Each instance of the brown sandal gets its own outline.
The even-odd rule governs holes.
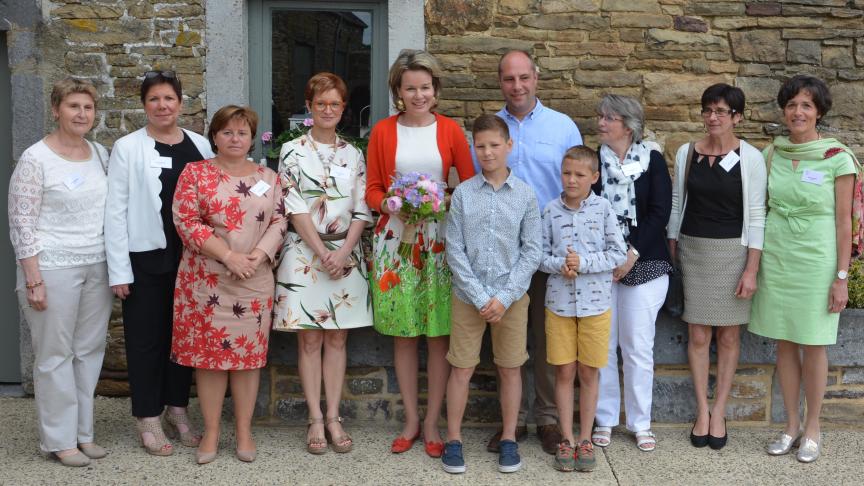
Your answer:
[[[347,433],[337,437],[333,437],[326,425],[339,422],[340,426],[343,422],[343,418],[340,416],[334,417],[328,418],[325,423],[325,436],[334,452],[339,453],[346,453],[351,451],[353,446],[353,441],[350,435]],[[347,444],[343,445],[342,444],[347,441]]]
[[[172,455],[174,451],[171,443],[166,437],[159,421],[146,421],[141,419],[137,419],[136,426],[138,432],[141,445],[149,454],[157,456],[167,456]],[[143,434],[150,432],[154,436],[154,440],[149,446],[144,442]]]
[[[170,438],[175,440],[179,438],[181,444],[187,447],[197,447],[202,438],[193,428],[190,420],[188,414],[174,414],[166,410],[163,416],[166,434]],[[181,433],[178,425],[186,425],[187,431]]]
[[[306,451],[317,456],[327,452],[327,441],[325,437],[318,436],[316,437],[309,437],[309,431],[312,425],[324,424],[323,418],[309,418],[307,421],[307,443]],[[326,433],[326,424],[325,426],[325,435]]]

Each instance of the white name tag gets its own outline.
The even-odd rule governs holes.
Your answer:
[[[269,189],[270,185],[262,180],[260,180],[249,190],[254,194],[259,197],[263,196]]]
[[[729,172],[737,165],[740,160],[739,156],[736,152],[732,151],[725,156],[720,163],[720,165],[725,171]]]
[[[628,177],[639,174],[643,171],[640,163],[636,162],[631,163],[627,164],[621,166],[624,175]]]
[[[816,185],[823,185],[825,173],[808,169],[805,169],[802,175],[801,181],[804,182]]]
[[[172,157],[163,157],[161,156],[151,161],[151,167],[157,168],[168,169],[172,168]]]
[[[350,179],[351,171],[348,167],[336,166],[334,165],[330,167],[330,175],[335,178],[346,179],[344,180]]]
[[[70,190],[74,190],[83,184],[85,180],[83,176],[79,174],[72,174],[64,180],[64,185]]]

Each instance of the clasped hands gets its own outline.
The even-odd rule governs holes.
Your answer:
[[[348,267],[348,262],[350,249],[345,250],[345,245],[336,250],[331,251],[327,251],[322,255],[320,255],[320,260],[325,270],[329,275],[332,280],[339,280],[344,276],[346,267]]]
[[[255,248],[250,254],[235,252],[229,249],[221,259],[221,260],[228,270],[227,275],[236,280],[244,280],[250,278],[254,275],[261,263],[269,258],[267,254],[259,248]]]
[[[565,262],[562,266],[560,272],[565,278],[574,279],[578,276],[578,269],[580,268],[581,260],[578,254],[572,250],[571,246],[567,246],[567,250],[568,254],[565,258]]]

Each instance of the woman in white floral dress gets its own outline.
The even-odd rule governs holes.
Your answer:
[[[372,317],[367,272],[359,243],[361,233],[372,218],[365,201],[365,162],[359,150],[338,137],[336,127],[341,118],[347,99],[347,88],[343,80],[331,73],[319,73],[310,79],[305,90],[306,104],[312,115],[313,126],[306,134],[283,145],[280,155],[279,174],[288,192],[286,207],[291,214],[291,226],[285,240],[277,273],[274,330],[298,331],[299,372],[309,412],[307,439],[307,450],[315,455],[325,452],[330,441],[335,452],[348,452],[352,445],[351,437],[342,430],[339,408],[346,364],[347,329],[372,326]],[[319,406],[322,376],[324,384],[327,406],[326,422]]]

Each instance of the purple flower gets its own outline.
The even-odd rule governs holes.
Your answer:
[[[388,209],[392,214],[400,210],[402,206],[402,202],[401,198],[394,196],[390,196],[392,197],[387,198],[386,202]]]
[[[267,143],[271,141],[273,135],[272,131],[264,131],[266,132],[262,133],[261,138],[262,142]]]
[[[307,127],[312,127],[314,124],[314,122],[312,118],[307,118],[303,120],[303,125]]]

